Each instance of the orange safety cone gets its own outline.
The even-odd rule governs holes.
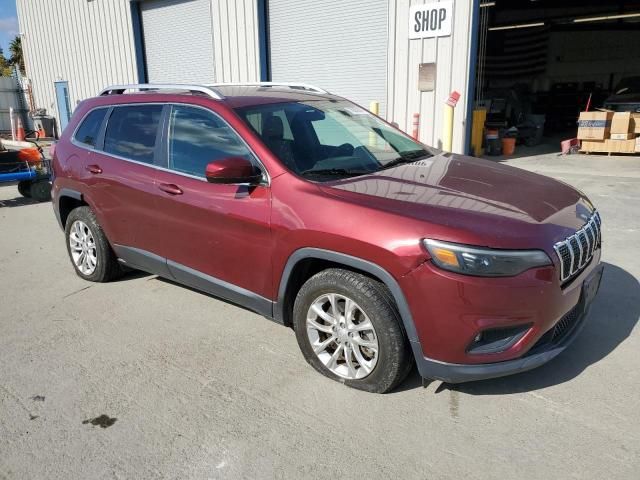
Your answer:
[[[17,120],[17,126],[16,137],[18,141],[24,141],[26,137],[24,127],[23,127],[21,118],[18,115]]]

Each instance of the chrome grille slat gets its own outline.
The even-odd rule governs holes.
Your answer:
[[[554,245],[554,249],[560,261],[560,278],[563,282],[577,275],[591,260],[596,251],[599,247],[601,242],[601,218],[598,212],[594,211],[591,217],[586,224],[572,235]]]

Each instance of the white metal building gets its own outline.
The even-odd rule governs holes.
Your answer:
[[[471,35],[477,1],[459,1],[452,7],[453,23],[452,33],[446,37],[409,40],[409,4],[408,0],[295,1],[291,0],[154,0],[131,1],[105,0],[17,0],[18,11],[28,75],[31,81],[36,106],[47,108],[64,126],[66,117],[78,101],[93,95],[107,84],[166,81],[177,82],[298,81],[312,83],[353,100],[368,108],[370,101],[379,101],[381,115],[410,132],[413,113],[422,113],[421,140],[437,145],[441,131],[441,106],[452,89],[462,93],[461,105],[465,105],[469,84]],[[418,64],[432,61],[439,62],[434,91],[421,93],[417,90]],[[454,150],[463,150],[467,112],[461,107],[456,113]]]
[[[147,82],[203,83],[272,80],[311,83],[368,107],[373,100],[380,103],[380,115],[411,134],[414,113],[420,115],[419,139],[437,147],[442,144],[444,104],[452,91],[461,94],[454,115],[453,152],[469,151],[472,109],[498,88],[508,88],[523,84],[534,94],[544,90],[547,105],[535,109],[557,107],[555,86],[571,89],[567,113],[579,108],[582,93],[598,87],[600,93],[609,92],[620,79],[639,71],[638,56],[633,53],[640,7],[637,0],[604,1],[596,0],[307,0],[16,0],[28,75],[31,80],[35,106],[47,108],[63,126],[77,101],[94,95],[108,84]]]

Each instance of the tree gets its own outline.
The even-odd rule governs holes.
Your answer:
[[[2,49],[0,46],[0,76],[11,76],[12,74],[12,68],[10,63],[5,57]]]
[[[21,37],[17,35],[11,42],[9,46],[9,51],[11,54],[9,61],[11,64],[17,66],[24,75],[25,70],[23,54],[22,50]]]

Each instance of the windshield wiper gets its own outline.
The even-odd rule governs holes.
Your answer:
[[[302,175],[321,175],[334,176],[351,175],[355,176],[368,174],[373,172],[366,170],[352,170],[341,168],[332,168],[328,169],[314,169],[306,170],[300,173]]]
[[[414,162],[414,161],[430,157],[433,155],[425,150],[416,150],[402,153],[401,156],[381,166],[378,170],[382,170],[390,168],[401,164],[410,163]]]

